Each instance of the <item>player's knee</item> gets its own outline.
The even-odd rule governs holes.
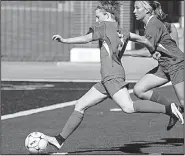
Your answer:
[[[181,106],[182,104],[184,107],[184,98],[180,99]]]
[[[134,109],[132,108],[122,108],[122,109],[125,113],[130,114],[134,112]]]
[[[133,91],[136,96],[140,98],[143,98],[144,96],[144,92],[141,87],[135,85]]]
[[[134,109],[132,105],[128,106],[121,107],[124,112],[130,114],[134,112]]]
[[[83,113],[85,112],[85,108],[84,105],[77,100],[75,104],[75,111],[77,111]]]

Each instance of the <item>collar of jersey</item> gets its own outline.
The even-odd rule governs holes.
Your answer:
[[[146,28],[147,24],[148,24],[152,17],[154,17],[154,15],[150,16],[145,26],[143,27]]]

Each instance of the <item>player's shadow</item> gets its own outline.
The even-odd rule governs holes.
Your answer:
[[[102,148],[90,148],[82,150],[72,151],[73,152],[68,152],[68,154],[72,154],[87,153],[92,153],[97,151],[99,152],[114,151],[123,152],[125,154],[151,154],[151,152],[143,152],[142,149],[151,147],[155,147],[155,145],[168,146],[175,146],[175,147],[179,146],[183,146],[184,142],[184,138],[163,138],[158,142],[140,141],[134,142],[127,144],[123,144],[125,145],[120,147]],[[182,153],[174,153],[172,154],[178,155],[184,154]],[[171,153],[160,153],[162,154],[172,155],[171,154]],[[160,147],[158,146],[155,148]]]

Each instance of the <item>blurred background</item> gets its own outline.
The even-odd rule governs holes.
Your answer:
[[[1,53],[2,61],[8,61],[45,62],[69,62],[72,54],[74,54],[69,52],[75,48],[80,48],[83,50],[88,51],[88,49],[97,48],[97,42],[95,42],[83,45],[75,45],[59,44],[55,42],[52,42],[52,36],[55,34],[61,34],[64,38],[69,37],[74,37],[79,35],[83,35],[87,33],[89,26],[95,23],[95,19],[94,10],[98,3],[98,1],[1,1]],[[179,33],[179,37],[184,38],[184,1],[161,1],[162,7],[164,12],[168,14],[168,21],[174,23],[178,29]],[[139,33],[137,34],[143,35],[143,25],[135,20],[133,13],[133,7],[134,1],[123,1],[123,5],[121,7],[120,17],[120,21],[121,25],[132,32]],[[139,49],[141,46],[134,43],[128,43],[127,50]]]

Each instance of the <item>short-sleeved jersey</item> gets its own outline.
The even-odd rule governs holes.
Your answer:
[[[171,23],[165,22],[163,22],[167,29],[170,34],[171,31]]]
[[[145,36],[151,43],[156,49],[158,51],[161,53],[161,56],[159,60],[158,59],[159,64],[165,72],[168,72],[172,70],[176,70],[176,69],[172,69],[172,67],[174,68],[174,65],[183,61],[184,60],[184,56],[182,51],[180,50],[176,44],[176,43],[171,37],[165,25],[159,20],[154,16],[149,20],[149,21],[145,28]],[[158,46],[160,47],[157,47]]]
[[[113,78],[120,77],[124,77],[125,79],[125,72],[121,62],[121,58],[123,54],[124,50],[125,46],[126,47],[129,37],[129,32],[120,28],[119,27],[117,22],[113,22],[105,21],[107,22],[103,22],[97,23],[89,28],[89,32],[87,33],[92,33],[93,39],[93,41],[99,41],[100,51],[100,55],[101,71],[100,71],[102,79],[104,82]],[[119,31],[122,35],[123,33],[123,41],[122,43],[118,35],[118,33]],[[122,50],[120,52],[119,47],[120,46],[122,46]]]

